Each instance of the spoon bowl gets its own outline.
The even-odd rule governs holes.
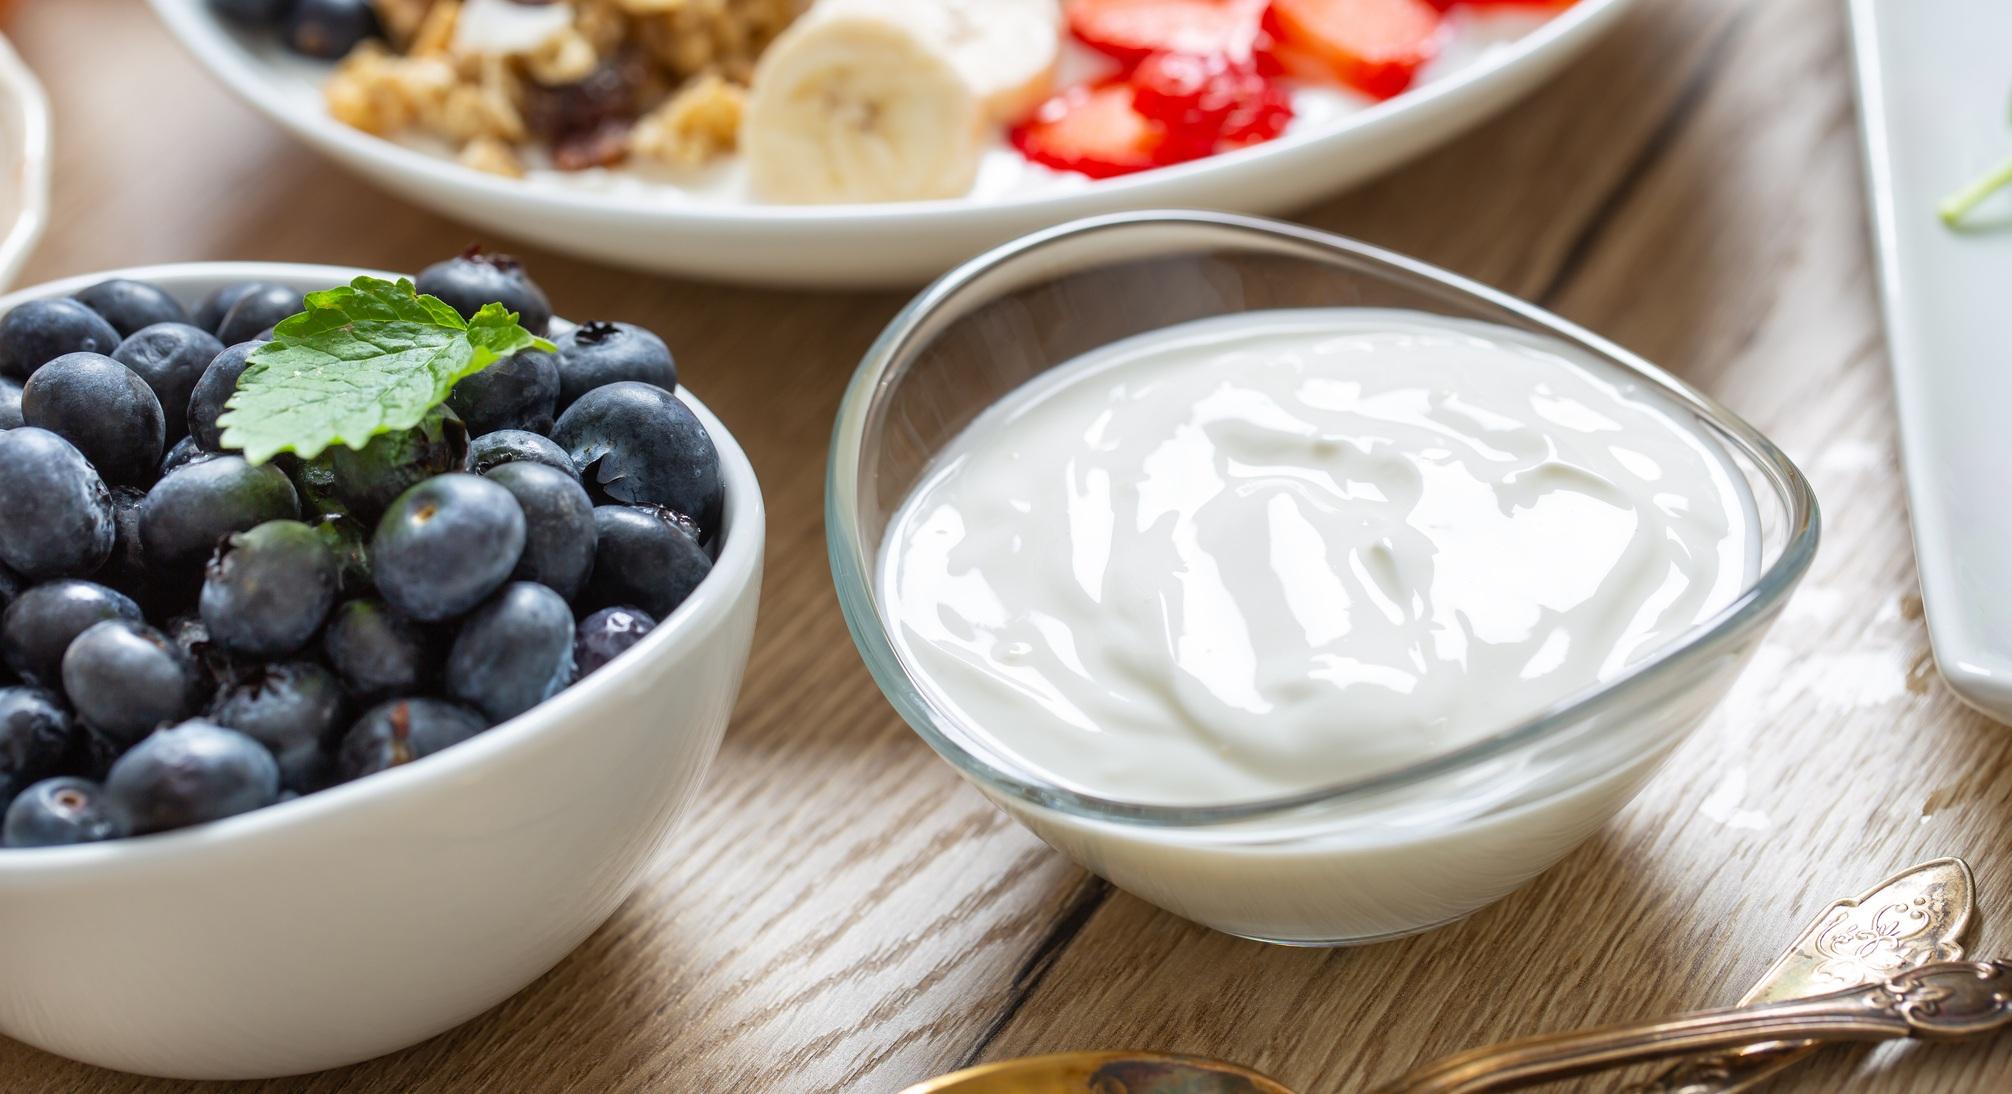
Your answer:
[[[1148,1052],[1087,1051],[1014,1059],[965,1069],[911,1086],[901,1094],[1295,1094],[1289,1088],[1262,1074],[1240,1066],[1203,1057]]]

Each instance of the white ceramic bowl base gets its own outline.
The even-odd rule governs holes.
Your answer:
[[[247,1078],[294,1074],[352,1063],[414,1044],[483,1012],[539,977],[606,920],[647,871],[701,784],[733,707],[752,638],[760,579],[765,517],[751,465],[719,421],[686,395],[719,446],[728,493],[721,555],[711,575],[677,613],[625,657],[531,712],[435,756],[269,809],[177,833],[70,848],[0,852],[0,1033],[84,1062],[146,1074],[190,1078]],[[189,301],[220,283],[256,278],[312,289],[345,280],[356,271],[266,264],[210,264],[117,272],[158,282]],[[65,294],[108,275],[100,273],[0,299],[0,313],[26,296]]]

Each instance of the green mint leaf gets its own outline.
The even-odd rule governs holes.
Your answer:
[[[438,298],[418,294],[410,281],[358,277],[348,286],[306,294],[304,311],[277,324],[274,340],[254,350],[220,421],[223,447],[240,450],[251,463],[261,464],[283,451],[311,459],[336,443],[358,450],[379,434],[412,429],[446,399],[457,382],[527,347],[551,351],[554,345],[524,329],[499,303],[487,304],[468,322]]]

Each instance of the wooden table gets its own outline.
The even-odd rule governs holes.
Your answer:
[[[2012,951],[2011,734],[1964,709],[1934,675],[1917,597],[1865,218],[1842,6],[1837,0],[1645,0],[1614,36],[1527,103],[1403,171],[1305,214],[1307,222],[1405,251],[1542,303],[1680,372],[1771,433],[1809,473],[1828,508],[1817,565],[1724,708],[1604,833],[1524,891],[1458,925],[1411,941],[1335,952],[1277,949],[1212,934],[1111,889],[1051,852],[969,790],[899,722],[871,684],[841,626],[825,563],[820,507],[826,434],[843,382],[901,297],[758,292],[650,278],[542,253],[526,255],[562,314],[640,320],[671,340],[688,382],[737,430],[764,481],[772,528],[762,624],[740,707],[706,791],[668,862],[600,932],[546,977],[490,1014],[412,1050],[335,1073],[259,1086],[274,1091],[885,1091],[975,1061],[1064,1049],[1135,1046],[1219,1055],[1260,1067],[1307,1091],[1351,1091],[1429,1055],[1548,1028],[1730,1001],[1817,908],[1911,862],[1953,852],[1973,861],[1987,902],[1980,951]],[[412,270],[469,242],[470,230],[405,205],[333,168],[239,105],[177,50],[135,0],[46,0],[16,7],[11,31],[57,105],[58,213],[25,281],[120,265],[224,258],[310,260]],[[1934,1092],[2012,1089],[2012,1037],[1995,1043],[1827,1055],[1776,1089]],[[92,1070],[0,1040],[0,1088],[21,1093],[196,1089]]]

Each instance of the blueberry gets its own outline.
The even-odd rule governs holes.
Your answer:
[[[172,446],[163,458],[159,473],[160,477],[165,477],[181,467],[215,458],[219,454],[206,450],[191,436],[184,436]]]
[[[552,438],[567,451],[589,488],[618,503],[655,505],[688,515],[709,532],[717,527],[724,495],[717,451],[703,424],[674,394],[654,385],[631,381],[612,384],[588,392],[561,416]]]
[[[503,722],[528,710],[563,690],[573,680],[573,642],[575,619],[564,599],[547,587],[531,582],[511,582],[467,618],[454,640],[446,665],[446,683],[450,696],[477,709],[494,722]]]
[[[576,327],[556,339],[560,380],[560,407],[563,411],[592,389],[623,381],[640,381],[668,390],[676,389],[678,379],[673,357],[665,343],[655,333],[632,324],[592,320]]]
[[[269,521],[298,519],[299,501],[288,478],[271,464],[254,467],[238,456],[221,456],[179,468],[156,484],[141,507],[140,537],[148,564],[156,569],[191,571],[202,565],[224,537]]]
[[[235,392],[238,381],[248,364],[249,355],[263,343],[255,341],[242,341],[226,348],[211,361],[192,390],[187,411],[187,432],[206,450],[214,452],[221,450],[219,419],[226,409],[226,403]]]
[[[0,318],[0,374],[25,381],[43,364],[67,353],[82,351],[110,354],[121,340],[118,331],[102,317],[78,301],[66,297],[25,301]]]
[[[488,725],[479,714],[444,700],[419,698],[391,700],[370,710],[347,731],[337,755],[338,778],[347,781],[419,759],[466,740],[483,731]]]
[[[232,653],[251,658],[271,659],[290,655],[305,647],[318,631],[335,601],[339,562],[313,528],[294,520],[275,520],[230,537],[209,565],[199,600],[201,615],[213,642]]]
[[[473,435],[485,434],[500,430],[523,430],[542,435],[553,429],[560,384],[558,360],[553,354],[535,349],[525,349],[459,381],[450,397],[451,405]]]
[[[637,507],[673,524],[694,542],[705,546],[703,531],[694,520],[684,514],[675,511],[652,506],[637,506]],[[713,557],[712,552],[708,551],[709,557]]]
[[[295,0],[209,0],[210,7],[225,18],[253,27],[262,28],[276,27],[291,8]]]
[[[530,462],[548,466],[565,473],[577,482],[580,476],[568,455],[547,437],[523,430],[500,430],[478,436],[471,442],[465,465],[471,473],[486,474],[494,468],[514,462]]]
[[[524,272],[520,264],[512,256],[484,252],[477,248],[471,248],[463,254],[427,267],[415,280],[417,291],[440,298],[465,318],[470,318],[484,305],[495,301],[518,315],[520,324],[534,334],[542,335],[550,326],[552,311],[545,294]]]
[[[179,302],[156,284],[129,279],[112,279],[95,284],[74,294],[75,299],[100,315],[124,338],[147,326],[164,323],[186,324],[189,317]]]
[[[101,783],[118,758],[126,749],[123,743],[114,741],[84,725],[75,726],[70,738],[70,746],[59,766],[58,774],[78,777]]]
[[[27,687],[0,688],[0,809],[31,784],[55,773],[69,748],[72,726],[70,717],[55,695],[43,690]]]
[[[211,640],[207,627],[196,612],[192,611],[172,616],[163,628],[170,640],[189,657],[199,670],[201,689],[205,695],[210,695],[254,670],[256,666],[244,665]]]
[[[164,632],[185,652],[199,660],[207,656],[211,644],[207,627],[202,621],[199,613],[191,612],[177,615],[169,619]]]
[[[518,580],[536,582],[551,588],[569,602],[578,595],[592,569],[595,555],[595,528],[592,502],[575,478],[537,463],[517,462],[495,467],[486,478],[512,492],[525,516],[527,530],[524,551],[512,578]]]
[[[188,409],[194,388],[225,346],[211,334],[186,322],[167,322],[148,325],[126,336],[111,356],[139,376],[154,393],[162,408],[169,440],[177,440],[187,433]]]
[[[651,616],[637,609],[625,607],[609,607],[596,611],[581,621],[576,629],[574,652],[577,678],[584,679],[638,643],[655,628],[656,622]]]
[[[371,550],[377,584],[384,598],[402,613],[422,622],[440,621],[472,610],[507,580],[522,556],[526,535],[524,512],[508,490],[482,477],[453,472],[421,483],[402,494],[384,515],[372,537]]]
[[[274,283],[260,283],[249,288],[233,302],[218,324],[216,335],[226,346],[260,338],[262,333],[282,320],[304,310],[303,293]]]
[[[156,730],[118,759],[107,777],[105,789],[115,811],[127,820],[135,835],[185,827],[247,812],[274,803],[279,793],[279,768],[271,753],[250,736],[194,718],[172,728]]]
[[[198,670],[193,660],[159,630],[127,620],[109,620],[92,625],[72,642],[63,656],[61,674],[65,693],[83,721],[113,742],[132,744],[160,725],[176,723],[195,713],[201,698]]]
[[[105,565],[94,575],[94,579],[132,597],[150,610],[159,607],[172,607],[176,583],[155,580],[147,568],[139,535],[139,516],[146,494],[137,488],[121,486],[112,489],[115,531],[114,550]]]
[[[25,424],[57,433],[82,452],[108,482],[143,485],[152,481],[165,449],[165,418],[159,398],[141,377],[112,358],[101,353],[77,352],[60,356],[44,365],[24,384],[22,406]]]
[[[285,43],[293,52],[310,57],[332,60],[342,58],[365,39],[383,35],[369,0],[295,0],[292,12],[286,21],[283,33]]]
[[[0,561],[30,580],[69,575],[86,575],[98,569],[111,554],[117,534],[110,492],[95,469],[76,448],[60,436],[38,428],[26,427],[0,433],[0,516]]]
[[[333,514],[324,518],[313,525],[314,530],[336,560],[338,593],[347,596],[360,595],[374,590],[366,527],[362,522],[343,514]]]
[[[93,581],[113,587],[135,599],[147,613],[169,613],[187,601],[195,591],[195,586],[156,578],[147,568],[147,553],[139,541],[139,508],[147,502],[147,492],[135,487],[113,487],[113,555],[93,577]]]
[[[75,638],[97,623],[110,620],[142,622],[141,608],[129,597],[97,583],[77,580],[59,580],[38,585],[19,595],[0,617],[0,653],[14,671],[30,682],[52,690],[61,686],[61,666],[66,651]]]
[[[635,606],[661,622],[677,608],[709,573],[713,561],[684,527],[664,511],[629,506],[602,506],[593,512],[597,531],[597,556],[583,602],[594,607]]]
[[[261,666],[219,693],[209,708],[208,719],[218,724],[242,732],[263,744],[277,758],[283,787],[298,793],[310,793],[328,784],[334,745],[338,743],[343,723],[344,702],[340,683],[328,669],[310,662],[290,662]]]
[[[437,409],[413,430],[376,435],[360,451],[337,444],[314,458],[302,472],[320,488],[309,490],[310,498],[326,510],[346,512],[363,522],[375,522],[400,495],[418,483],[463,466],[468,448],[467,433],[458,418]]]
[[[352,695],[365,702],[415,695],[430,688],[438,678],[444,657],[439,642],[429,630],[398,614],[380,599],[353,599],[337,607],[324,631],[324,653]]]
[[[261,284],[257,282],[236,282],[219,287],[206,294],[198,303],[193,311],[190,321],[195,325],[214,334],[218,330],[225,315],[233,304],[247,292]]]
[[[6,810],[4,822],[0,822],[0,844],[10,848],[62,846],[118,838],[126,834],[126,825],[111,806],[101,785],[88,780],[70,776],[42,780],[27,788]]]
[[[22,387],[20,383],[12,379],[0,377],[0,430],[9,430],[25,425],[21,410]]]

